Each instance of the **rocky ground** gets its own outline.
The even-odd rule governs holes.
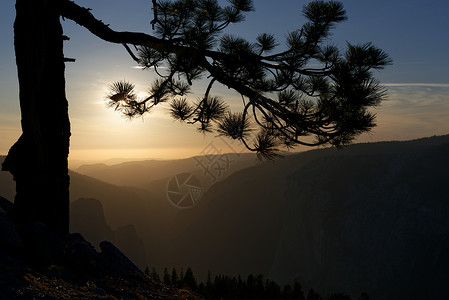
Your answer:
[[[180,291],[153,281],[149,279],[141,278],[139,280],[116,276],[107,276],[103,278],[91,278],[85,282],[79,281],[72,281],[43,272],[37,272],[31,269],[18,270],[6,262],[4,258],[0,261],[0,298],[3,299],[195,299],[196,295],[191,295],[190,291]],[[7,262],[12,260],[6,259]]]
[[[102,278],[92,278],[85,282],[74,282],[60,277],[39,272],[29,269],[19,271],[7,263],[5,265],[5,260],[3,256],[0,260],[0,299],[105,299],[202,299],[188,290],[178,290],[147,278],[140,278],[139,280],[116,276],[109,276]]]
[[[100,246],[101,252],[97,252],[80,234],[73,234],[62,238],[48,231],[44,224],[35,223],[18,230],[6,214],[12,203],[0,197],[0,299],[167,299],[201,299],[200,296],[188,290],[174,288],[155,281],[144,274],[117,248],[109,242],[102,242]]]

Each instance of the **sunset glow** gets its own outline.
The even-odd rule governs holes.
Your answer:
[[[345,47],[346,42],[361,43],[371,41],[392,56],[394,64],[375,75],[388,90],[388,99],[375,110],[378,125],[371,133],[360,136],[358,142],[369,142],[387,140],[403,140],[449,133],[449,86],[448,63],[446,51],[449,41],[447,30],[449,20],[440,14],[449,8],[447,3],[442,1],[411,1],[406,8],[390,1],[363,2],[352,0],[343,2],[348,14],[348,21],[338,25],[331,39],[340,47]],[[108,85],[112,82],[124,79],[133,83],[140,98],[147,97],[146,91],[156,76],[154,71],[138,69],[123,47],[101,41],[81,27],[70,21],[63,21],[64,31],[72,40],[65,42],[66,57],[76,57],[76,63],[67,63],[66,70],[67,92],[72,128],[70,159],[91,161],[102,160],[117,157],[130,159],[137,158],[157,158],[161,159],[186,157],[198,154],[209,142],[217,138],[212,134],[205,136],[198,134],[194,126],[181,124],[171,119],[166,105],[162,104],[154,108],[149,115],[130,121],[105,106]],[[18,90],[13,48],[13,33],[14,7],[12,2],[7,2],[1,11],[0,32],[3,42],[0,46],[0,106],[0,154],[5,154],[20,135],[20,116],[17,91]],[[255,1],[256,11],[249,14],[246,21],[231,28],[231,32],[252,39],[260,32],[273,33],[282,41],[288,32],[300,26],[304,20],[300,13],[304,1],[287,1],[281,5],[270,1]],[[87,2],[80,1],[80,5],[91,7],[98,17],[118,30],[150,31],[149,20],[150,7],[148,1],[134,1],[132,6],[121,2],[111,4],[105,1]],[[224,87],[219,87],[212,92],[227,99],[232,111],[241,101],[233,92]],[[189,98],[195,100],[204,92],[204,81],[196,81]],[[422,41],[416,42],[416,36],[421,36]],[[297,151],[308,150],[299,147]]]

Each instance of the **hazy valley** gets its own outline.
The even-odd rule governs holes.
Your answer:
[[[208,157],[207,165],[204,157],[173,161],[151,161],[131,162],[112,165],[96,164],[82,166],[71,172],[71,231],[81,233],[95,245],[104,239],[113,242],[140,267],[154,267],[161,273],[164,267],[191,267],[199,279],[204,280],[208,272],[245,276],[250,273],[260,273],[283,284],[298,279],[307,288],[312,287],[320,292],[343,291],[356,298],[365,291],[375,299],[405,298],[440,299],[448,292],[446,270],[449,266],[449,225],[449,198],[446,185],[449,166],[449,135],[404,142],[389,142],[354,145],[341,150],[321,149],[287,156],[268,163],[259,163],[253,155],[230,154],[226,157]],[[194,207],[181,209],[170,203],[167,192],[169,181],[179,173],[191,174],[198,178],[203,194]],[[12,200],[14,193],[14,184],[10,175],[0,172],[0,195]],[[204,169],[198,161],[210,167]]]

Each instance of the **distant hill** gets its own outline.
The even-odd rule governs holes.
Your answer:
[[[85,164],[74,170],[78,173],[90,176],[115,185],[124,186],[131,186],[147,189],[147,185],[156,180],[171,178],[177,174],[185,172],[191,173],[198,177],[205,186],[209,186],[218,180],[222,180],[237,170],[251,166],[258,163],[254,154],[243,153],[235,154],[228,154],[204,156],[198,156],[186,159],[172,160],[151,160],[124,162],[119,164],[109,165],[103,163],[97,164]]]
[[[146,200],[141,197],[140,193],[144,193],[139,190],[140,189],[123,187],[107,183],[97,179],[71,171],[69,171],[71,181],[70,188],[70,197],[71,201],[81,198],[95,198],[101,202],[104,210],[106,221],[111,227],[118,227],[130,224],[134,219],[135,215],[142,211],[140,207]]]

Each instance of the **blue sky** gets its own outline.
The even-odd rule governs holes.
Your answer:
[[[339,24],[330,40],[343,49],[347,42],[356,43],[372,42],[390,55],[395,64],[375,74],[388,89],[388,100],[375,110],[378,125],[371,133],[360,136],[359,141],[403,140],[449,133],[449,17],[449,1],[426,0],[390,1],[347,0],[343,2],[349,21]],[[184,157],[199,154],[208,144],[217,139],[212,135],[206,137],[197,133],[194,127],[177,123],[168,117],[167,108],[162,106],[143,119],[127,121],[118,114],[105,108],[104,103],[107,85],[113,81],[123,79],[132,81],[143,93],[154,78],[154,73],[136,69],[133,62],[120,45],[112,45],[100,40],[81,27],[68,20],[63,22],[65,34],[72,39],[65,44],[65,56],[76,58],[76,62],[67,64],[66,72],[67,90],[72,127],[71,160],[95,160],[113,157],[140,158],[165,158]],[[20,134],[20,120],[17,83],[13,43],[14,1],[9,0],[3,4],[0,13],[0,113],[0,154],[5,154]],[[301,12],[302,6],[310,1],[282,0],[276,1],[254,0],[256,11],[250,13],[244,23],[236,24],[231,28],[231,32],[253,40],[261,32],[273,33],[281,43],[287,33],[300,27],[304,21]],[[151,32],[151,1],[133,0],[122,1],[88,0],[75,0],[79,5],[92,8],[92,13],[116,30]],[[225,97],[233,105],[236,96],[225,89],[218,88],[215,93]],[[204,83],[198,82],[191,98],[195,99],[201,94]]]

